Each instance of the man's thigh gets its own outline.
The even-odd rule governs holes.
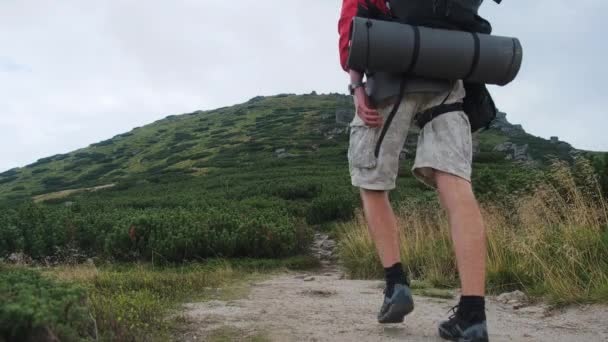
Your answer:
[[[388,191],[394,189],[399,167],[399,159],[418,101],[414,101],[416,97],[406,96],[400,105],[399,109],[389,127],[383,140],[377,158],[375,154],[375,149],[381,134],[382,128],[371,128],[366,126],[357,115],[351,124],[349,151],[348,153],[350,170],[352,184],[363,189]],[[392,104],[377,109],[384,118],[385,122],[393,106]]]
[[[472,137],[469,120],[463,110],[443,114],[426,124],[420,133],[415,161],[413,169],[416,176],[422,181],[431,186],[436,187],[434,171],[441,171],[458,177],[470,183],[472,168]],[[465,92],[460,81],[453,90],[446,103],[453,103],[462,101]],[[437,97],[434,101],[441,101],[445,94]]]

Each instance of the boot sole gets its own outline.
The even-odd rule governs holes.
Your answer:
[[[408,303],[396,304],[391,305],[386,313],[382,317],[378,319],[378,322],[383,324],[396,323],[403,323],[405,316],[412,312],[414,308],[413,300],[410,299]]]
[[[474,338],[454,337],[452,336],[441,328],[439,328],[439,334],[441,338],[452,341],[461,342],[487,342],[490,340],[487,338],[480,338],[482,337]]]

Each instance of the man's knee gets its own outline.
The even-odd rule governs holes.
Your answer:
[[[360,188],[360,194],[363,199],[375,199],[388,198],[388,191],[384,190],[372,190]]]
[[[458,176],[444,172],[435,170],[434,177],[441,200],[444,205],[450,207],[460,204],[468,204],[476,202],[473,192],[471,183],[467,180]]]
[[[471,183],[467,180],[461,177],[446,172],[435,170],[433,176],[437,186],[438,191],[449,191],[457,189],[460,190],[472,190]]]

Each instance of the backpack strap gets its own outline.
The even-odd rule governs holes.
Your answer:
[[[464,111],[464,105],[460,102],[449,104],[442,104],[428,109],[424,111],[420,112],[415,115],[414,120],[419,128],[423,129],[425,125],[434,119],[443,114],[459,111]]]
[[[405,94],[405,88],[407,79],[404,74],[401,80],[399,92],[397,99],[382,128],[381,133],[375,147],[374,154],[377,159],[380,152],[381,146],[389,128],[400,106]]]

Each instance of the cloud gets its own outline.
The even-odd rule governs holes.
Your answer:
[[[337,20],[340,10],[340,1],[315,0],[223,1],[192,0],[164,1],[107,0],[99,1],[5,0],[0,3],[0,161],[0,170],[31,163],[39,158],[76,149],[151,122],[168,115],[226,106],[245,101],[253,96],[283,93],[344,92],[348,79],[339,66],[337,51]],[[580,0],[575,4],[562,0],[508,1],[499,6],[487,0],[481,12],[493,22],[496,34],[520,37],[525,49],[524,62],[520,76],[512,85],[492,90],[501,109],[507,112],[511,121],[523,124],[530,133],[546,137],[556,135],[580,148],[608,150],[608,137],[601,128],[607,125],[603,101],[608,71],[602,60],[607,52],[602,35],[606,28],[602,16],[608,8],[605,1]]]

